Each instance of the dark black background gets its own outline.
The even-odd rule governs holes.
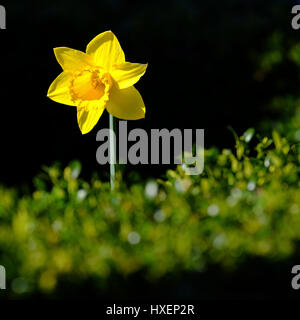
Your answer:
[[[103,115],[93,131],[83,137],[78,128],[75,109],[49,100],[46,96],[49,85],[61,71],[53,53],[53,47],[66,46],[84,51],[88,42],[98,34],[106,30],[112,30],[117,36],[126,55],[126,60],[132,62],[149,63],[148,70],[137,86],[145,101],[147,112],[144,120],[130,122],[129,127],[154,128],[205,128],[205,146],[233,146],[233,138],[226,126],[231,125],[239,134],[249,127],[256,127],[262,119],[275,117],[264,106],[275,93],[283,94],[297,88],[295,71],[287,67],[278,71],[277,79],[289,78],[284,82],[266,82],[262,85],[255,79],[256,57],[264,48],[268,36],[277,30],[297,38],[296,32],[290,26],[292,1],[282,0],[245,0],[199,1],[195,0],[139,1],[112,0],[86,1],[72,0],[48,1],[1,1],[7,11],[7,30],[0,30],[0,92],[1,96],[0,131],[0,182],[9,185],[30,182],[34,174],[40,170],[41,165],[60,161],[64,165],[75,158],[83,161],[83,175],[88,176],[93,171],[107,170],[98,165],[95,158],[97,146],[96,133],[100,128],[108,127],[108,114]],[[167,167],[148,166],[138,169],[145,175],[160,175]]]

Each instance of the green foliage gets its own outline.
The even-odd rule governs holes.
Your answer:
[[[41,174],[34,179],[35,191],[31,194],[18,195],[17,191],[0,187],[0,261],[8,270],[8,284],[14,295],[55,291],[60,279],[67,277],[78,282],[93,278],[105,283],[114,275],[127,275],[143,271],[146,279],[158,279],[167,274],[174,274],[184,271],[204,271],[209,264],[217,264],[226,269],[237,268],[239,264],[249,257],[262,257],[270,261],[288,258],[295,254],[296,243],[300,238],[300,190],[299,186],[300,158],[299,150],[274,131],[272,138],[255,136],[254,129],[249,129],[239,138],[235,133],[236,147],[234,152],[228,149],[220,151],[214,148],[205,151],[205,172],[198,176],[187,176],[180,165],[176,170],[168,170],[165,178],[127,186],[119,174],[116,191],[110,192],[109,184],[94,177],[89,183],[79,178],[81,167],[79,162],[73,162],[63,170],[57,165],[45,168]]]

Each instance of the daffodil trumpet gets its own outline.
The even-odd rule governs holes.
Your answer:
[[[82,134],[85,134],[91,131],[97,123],[105,109],[109,112],[111,120],[114,117],[125,120],[137,120],[145,117],[145,106],[142,97],[134,85],[144,74],[148,64],[132,63],[125,61],[125,55],[116,36],[111,31],[107,31],[100,34],[88,43],[86,52],[79,51],[65,47],[59,47],[54,49],[55,56],[63,71],[52,83],[49,88],[47,96],[51,99],[59,103],[76,107],[78,124]],[[111,168],[111,172],[114,178],[114,169]]]

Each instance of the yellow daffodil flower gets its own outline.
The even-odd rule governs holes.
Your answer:
[[[145,117],[145,108],[143,100],[137,89],[133,86],[146,71],[147,64],[142,64],[126,62],[124,53],[116,36],[110,31],[106,31],[95,37],[87,46],[86,53],[65,47],[59,47],[54,49],[55,56],[63,71],[53,82],[50,86],[47,94],[49,98],[57,102],[68,105],[77,107],[77,118],[80,130],[84,134],[88,133],[95,126],[105,109],[115,117],[126,120],[137,120]]]

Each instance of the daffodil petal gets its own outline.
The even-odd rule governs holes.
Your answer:
[[[72,100],[70,94],[70,90],[69,90],[71,78],[70,74],[67,72],[63,72],[53,81],[48,90],[47,96],[54,101],[59,103],[68,105],[73,106],[75,106],[75,104]]]
[[[98,101],[91,101],[87,103],[85,103],[85,106],[79,106],[77,109],[77,118],[79,127],[83,135],[91,131],[97,123],[101,116],[104,110],[104,106],[100,106]]]
[[[121,90],[114,86],[111,90],[109,100],[106,105],[107,111],[114,116],[120,119],[127,120],[135,120],[140,119],[145,117],[145,106],[142,98],[140,94],[137,89],[133,86],[125,89],[121,89]]]
[[[120,64],[125,62],[125,56],[123,51],[116,36],[110,31],[107,31],[102,33],[97,36],[92,40],[91,40],[87,46],[86,51],[87,54],[93,57],[95,64],[103,68],[107,71],[111,71],[112,65],[116,64]]]
[[[54,53],[58,62],[64,70],[69,71],[79,71],[92,64],[92,58],[84,52],[66,47],[57,47],[59,48],[54,48]]]
[[[147,64],[142,64],[126,62],[121,64],[114,66],[111,72],[111,74],[113,78],[117,84],[119,89],[122,89],[127,88],[134,85],[144,74],[146,70],[147,66]]]

